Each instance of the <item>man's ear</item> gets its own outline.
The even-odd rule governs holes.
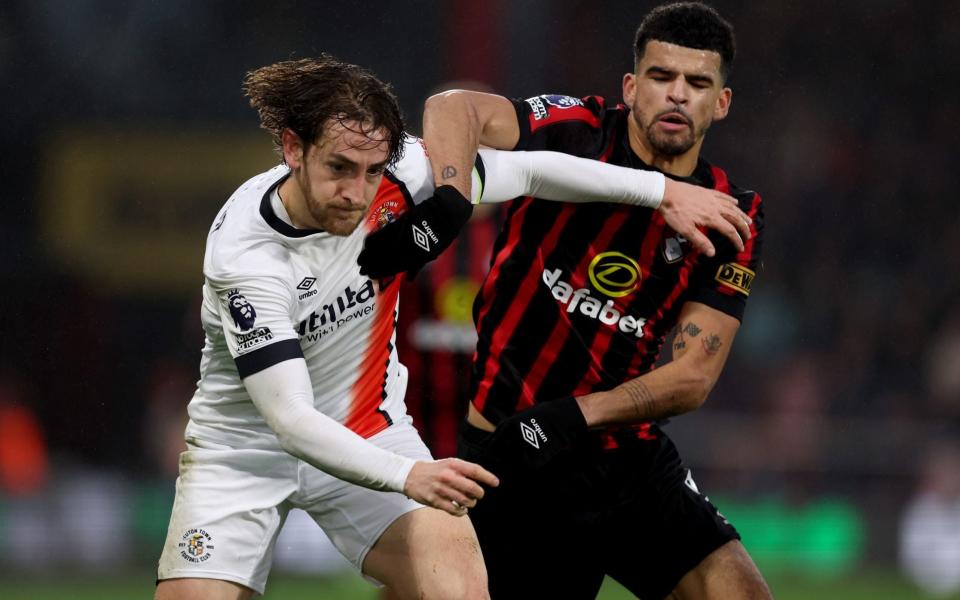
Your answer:
[[[294,169],[298,169],[302,167],[305,154],[305,147],[301,137],[290,128],[285,128],[281,134],[281,138],[284,161],[289,168]]]
[[[634,73],[626,73],[623,78],[622,86],[623,88],[623,96],[624,102],[627,106],[632,108],[634,103],[636,91],[636,77]]]
[[[732,90],[729,88],[723,88],[716,104],[713,117],[714,122],[724,119],[728,114],[732,100]]]

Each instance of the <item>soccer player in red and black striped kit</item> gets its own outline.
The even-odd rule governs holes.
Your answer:
[[[424,127],[434,171],[450,175],[450,183],[470,189],[462,174],[468,173],[476,148],[443,135],[444,130],[473,131],[476,142],[503,149],[554,150],[641,169],[657,169],[674,178],[730,193],[753,221],[742,251],[716,234],[710,234],[716,250],[711,257],[668,228],[659,212],[647,208],[551,203],[528,197],[515,200],[494,249],[492,268],[475,302],[474,314],[479,336],[468,421],[461,435],[460,457],[485,465],[501,477],[501,485],[471,512],[488,568],[492,598],[593,598],[607,573],[641,598],[768,598],[771,594],[734,528],[700,492],[658,421],[699,408],[718,378],[738,328],[759,262],[764,229],[760,195],[732,185],[724,171],[699,157],[707,127],[726,116],[733,93],[724,85],[734,54],[733,28],[713,9],[699,3],[676,3],[655,8],[642,22],[635,39],[635,70],[623,77],[624,104],[609,103],[598,97],[538,96],[521,102],[475,92],[455,91],[433,97],[427,103]],[[676,330],[672,361],[654,369],[667,334]]]

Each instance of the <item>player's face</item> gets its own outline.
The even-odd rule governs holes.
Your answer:
[[[308,211],[312,226],[332,234],[344,236],[351,234],[365,216],[373,200],[381,181],[388,157],[389,147],[387,131],[383,129],[373,131],[365,130],[357,121],[347,121],[343,123],[335,122],[327,128],[318,143],[307,145],[299,169],[291,164],[303,195],[304,203]]]
[[[640,133],[640,141],[653,155],[680,156],[693,149],[699,150],[706,132],[713,121],[723,119],[728,112],[732,93],[730,89],[724,87],[720,69],[721,57],[717,52],[694,49],[658,41],[649,41],[635,73],[628,73],[624,78],[624,99],[631,109]]]

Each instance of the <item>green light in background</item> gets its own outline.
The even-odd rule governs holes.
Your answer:
[[[741,534],[745,546],[763,571],[778,570],[793,571],[822,576],[834,576],[847,572],[859,562],[863,555],[864,539],[864,523],[858,511],[851,503],[834,499],[820,499],[797,507],[776,499],[748,503],[725,499],[715,503]]]

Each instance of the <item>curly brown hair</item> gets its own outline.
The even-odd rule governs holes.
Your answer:
[[[381,81],[368,71],[356,65],[342,62],[327,54],[322,54],[318,57],[279,62],[248,72],[244,78],[243,91],[259,114],[262,128],[271,134],[275,148],[282,155],[282,132],[288,127],[307,143],[317,143],[330,122],[338,122],[346,127],[346,123],[352,121],[360,124],[359,133],[369,137],[380,128],[385,128],[389,137],[388,164],[393,165],[399,160],[403,149],[404,122],[397,100],[388,84]]]

